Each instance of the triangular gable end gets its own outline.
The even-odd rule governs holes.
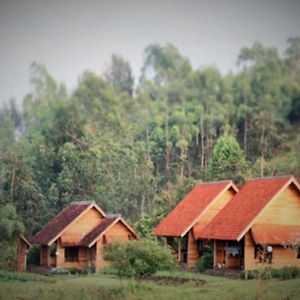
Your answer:
[[[91,209],[94,208],[103,216],[101,217],[105,217],[106,214],[104,212],[95,202],[93,202],[83,211],[75,218],[66,226],[52,239],[49,241],[47,245],[50,246],[63,234],[66,230],[78,220]]]
[[[300,185],[298,181],[292,176],[285,184],[270,200],[265,206],[246,227],[240,234],[237,239],[237,241],[240,241],[244,235],[248,232],[255,222],[272,204],[279,195],[287,188],[292,184],[294,185],[299,192],[300,194]]]
[[[128,223],[120,216],[117,218],[103,231],[88,245],[89,248],[93,246],[104,234],[116,224],[119,222],[120,222],[136,237],[134,238],[138,238],[137,234],[134,231]]]
[[[181,237],[185,236],[188,231],[194,226],[201,217],[202,216],[221,198],[224,194],[226,192],[231,189],[233,189],[236,193],[238,192],[238,188],[237,187],[233,182],[234,181],[230,181],[226,187],[220,192],[208,206],[196,217],[193,221],[184,231],[181,235]]]

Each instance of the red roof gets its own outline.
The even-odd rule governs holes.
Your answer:
[[[275,224],[256,224],[251,227],[252,236],[256,244],[267,245],[300,245],[300,226],[285,225]]]
[[[193,226],[193,224],[200,215],[216,197],[226,190],[227,190],[228,186],[233,186],[234,190],[236,188],[232,182],[233,181],[227,180],[229,181],[211,182],[203,183],[199,184],[179,202],[175,208],[169,213],[153,231],[153,235],[160,236],[180,236],[185,233],[189,226]]]
[[[95,202],[89,201],[84,201],[80,202],[74,202],[69,205],[65,208],[45,226],[32,238],[32,242],[41,244],[46,245],[52,241],[56,236],[60,234],[62,230],[78,217],[80,215],[89,207]]]
[[[203,238],[211,239],[230,240],[235,240],[239,239],[241,234],[245,231],[258,214],[269,202],[288,182],[293,176],[285,176],[285,177],[253,179],[245,183],[245,184],[240,190],[212,220],[199,235]]]

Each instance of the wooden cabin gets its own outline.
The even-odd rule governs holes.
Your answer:
[[[106,215],[100,207],[94,201],[82,201],[72,203],[65,208],[53,219],[33,237],[32,241],[41,245],[40,256],[40,265],[46,267],[53,267],[74,268],[83,269],[90,264],[94,264],[96,272],[108,264],[103,258],[106,245],[118,240],[129,240],[138,239],[134,231],[124,220],[120,215]]]
[[[26,270],[27,266],[26,262],[27,254],[28,249],[32,247],[32,245],[21,233],[17,238],[17,270],[23,271]]]
[[[265,267],[280,268],[286,266],[300,266],[300,186],[298,181],[292,176],[285,176],[285,177],[254,179],[247,182],[241,189],[207,225],[204,229],[199,228],[195,233],[195,239],[205,239],[213,241],[214,245],[214,266],[219,267],[241,269],[247,270],[265,268]]]
[[[195,232],[205,227],[214,217],[230,200],[238,191],[238,189],[232,181],[222,181],[218,182],[208,182],[199,184],[179,202],[177,206],[172,210],[170,212],[153,231],[153,235],[166,237],[168,244],[173,248],[175,244],[175,239],[178,239],[178,248],[176,250],[179,263],[186,264],[191,267],[195,266],[199,258],[203,253],[205,247],[208,242],[200,238],[195,239]]]

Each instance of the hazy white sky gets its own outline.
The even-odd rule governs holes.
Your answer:
[[[0,104],[6,102],[11,97],[15,97],[20,104],[24,95],[30,90],[29,79],[29,66],[34,61],[45,65],[56,80],[65,82],[69,89],[75,87],[79,76],[86,68],[99,73],[103,72],[111,54],[120,53],[131,62],[135,77],[138,77],[143,60],[143,51],[148,44],[156,42],[163,44],[172,43],[179,48],[180,52],[189,57],[194,67],[198,67],[214,64],[224,73],[234,69],[237,56],[242,46],[251,46],[254,41],[260,41],[267,46],[276,46],[282,54],[286,46],[286,39],[291,36],[300,36],[300,0],[180,0],[102,0],[69,1],[59,0],[0,0]]]

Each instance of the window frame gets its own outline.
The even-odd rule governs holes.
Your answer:
[[[79,247],[65,247],[64,256],[65,262],[79,262]]]

